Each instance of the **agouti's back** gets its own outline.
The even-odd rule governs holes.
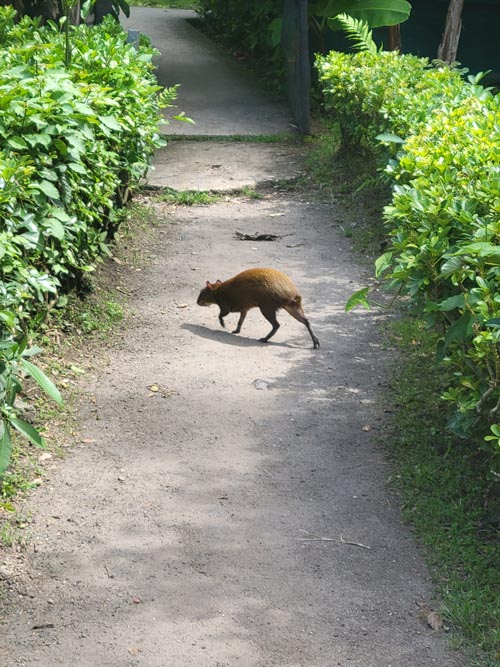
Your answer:
[[[270,268],[253,268],[242,272],[222,283],[218,289],[219,295],[231,303],[231,312],[240,312],[245,308],[259,307],[263,305],[272,304],[279,308],[291,303],[296,303],[300,305],[301,299],[299,292],[290,278],[278,270]]]
[[[291,279],[280,271],[270,268],[253,268],[244,271],[223,282],[219,280],[214,283],[207,282],[205,288],[201,290],[197,302],[201,306],[208,306],[214,303],[220,307],[219,322],[224,326],[223,318],[231,312],[240,312],[240,317],[237,328],[233,333],[239,333],[247,312],[253,308],[258,307],[266,319],[272,324],[273,328],[269,335],[260,340],[265,343],[274,335],[280,326],[276,318],[277,309],[284,308],[296,319],[307,326],[315,348],[319,347],[319,341],[313,333],[309,323],[301,307],[301,296]]]

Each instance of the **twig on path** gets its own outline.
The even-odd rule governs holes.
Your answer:
[[[281,235],[266,233],[262,233],[248,234],[235,231],[233,236],[239,240],[258,241],[274,241],[283,238],[287,236],[293,235],[292,233]]]
[[[368,550],[372,547],[357,542],[346,540],[341,534],[340,539],[321,536],[316,535],[306,530],[301,530],[299,531],[307,534],[312,536],[311,537],[305,538],[293,538],[301,541],[316,541],[339,542],[347,545],[356,546]]]
[[[107,564],[104,564],[104,568],[107,574],[108,578],[114,578],[114,574],[111,573],[108,568]]]

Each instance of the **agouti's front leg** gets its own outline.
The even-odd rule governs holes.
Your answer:
[[[239,334],[241,330],[241,327],[245,319],[247,312],[247,310],[242,310],[238,321],[237,328],[232,333]]]
[[[229,308],[224,307],[222,306],[218,306],[220,307],[219,320],[220,323],[223,328],[225,328],[224,317],[228,315],[230,312]]]

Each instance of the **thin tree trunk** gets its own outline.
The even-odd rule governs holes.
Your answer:
[[[402,49],[402,45],[401,32],[400,24],[389,27],[389,32],[388,47],[390,51],[396,50],[401,53]]]
[[[442,41],[439,47],[437,55],[438,59],[450,64],[456,61],[459,41],[461,31],[462,23],[461,19],[464,2],[464,0],[450,0]]]

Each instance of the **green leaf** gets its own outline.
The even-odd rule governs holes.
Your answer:
[[[348,312],[353,309],[358,305],[370,310],[371,307],[367,299],[367,295],[369,291],[370,287],[365,287],[353,293],[346,303],[345,306],[345,312]]]
[[[451,416],[447,423],[447,428],[460,438],[465,438],[470,436],[471,430],[474,425],[478,420],[477,416],[472,413],[465,413],[457,412]]]
[[[60,199],[60,194],[56,187],[48,180],[41,180],[43,181],[31,183],[33,187],[39,190],[48,197],[55,199]]]
[[[10,311],[4,310],[0,310],[0,321],[4,322],[9,329],[13,329],[15,326],[16,321],[16,317],[15,314]]]
[[[21,137],[13,137],[8,139],[7,144],[12,148],[16,150],[25,150],[27,149],[27,145],[23,138]]]
[[[177,121],[184,122],[192,124],[196,124],[194,120],[186,116],[185,117],[185,112],[180,112],[182,113],[173,116],[172,118]]]
[[[455,322],[447,329],[444,339],[446,346],[455,341],[460,342],[465,340],[470,331],[472,320],[472,313],[467,311]]]
[[[345,14],[349,15],[355,19],[364,21],[368,24],[370,28],[395,25],[402,23],[408,19],[411,11],[411,4],[405,0],[333,0],[327,4],[328,18],[335,18],[339,14]]]
[[[65,231],[64,227],[60,221],[55,218],[45,218],[43,222],[44,229],[52,236],[62,241],[65,235]]]
[[[119,6],[127,18],[129,18],[130,14],[130,7],[126,0],[117,0]]]
[[[486,326],[494,328],[500,328],[500,318],[492,318],[484,322],[485,326]]]
[[[63,405],[63,401],[60,392],[51,380],[35,365],[25,359],[21,359],[21,364],[23,368],[37,383],[45,392],[52,399],[61,406]]]
[[[353,42],[356,49],[360,51],[365,51],[370,53],[376,55],[378,51],[377,45],[373,39],[372,32],[369,25],[366,21],[357,19],[345,13],[342,13],[336,16],[335,22],[328,21],[330,27],[335,31],[335,24],[339,23],[342,29],[344,29],[349,39]]]
[[[448,298],[444,300],[437,305],[437,310],[442,311],[440,312],[445,312],[453,310],[457,308],[461,308],[465,306],[465,297],[462,293]]]
[[[491,260],[495,264],[500,263],[500,247],[494,244],[485,242],[475,242],[461,247],[457,254],[458,255],[472,255]]]
[[[45,444],[43,439],[41,435],[33,426],[26,422],[18,418],[14,417],[10,417],[9,420],[10,424],[19,432],[30,440],[34,444],[39,447],[45,448]]]
[[[397,135],[389,133],[382,133],[384,134],[380,134],[375,137],[376,139],[382,142],[391,143],[404,144],[405,140]]]
[[[454,273],[462,268],[464,264],[464,260],[460,257],[454,256],[445,261],[441,268],[440,275],[444,277],[449,277]]]
[[[391,262],[393,254],[392,252],[386,252],[375,261],[375,273],[376,277],[379,277],[391,266]]]
[[[0,474],[2,474],[7,468],[9,464],[11,456],[12,450],[12,444],[8,427],[8,422],[4,418],[0,423]]]
[[[271,34],[271,42],[274,48],[275,47],[279,46],[281,40],[282,22],[282,18],[280,17],[274,19],[270,24],[268,28]]]
[[[121,131],[122,127],[119,122],[118,122],[114,116],[100,116],[99,120],[103,125],[112,130]]]

